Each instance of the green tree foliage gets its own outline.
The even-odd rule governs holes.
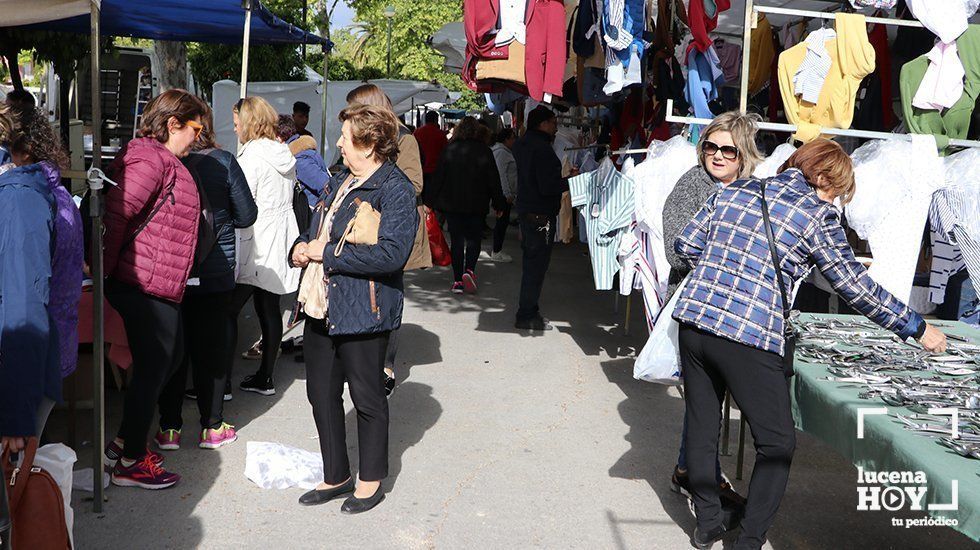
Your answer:
[[[446,23],[462,20],[462,2],[458,0],[350,0],[349,4],[356,10],[358,23],[351,30],[352,40],[345,40],[335,35],[334,40],[337,45],[331,58],[351,59],[356,66],[372,66],[386,71],[388,21],[384,14],[385,8],[392,5],[396,10],[392,21],[391,46],[392,78],[431,81],[435,81],[452,91],[464,92],[455,106],[462,108],[480,108],[484,103],[482,97],[466,88],[458,74],[446,73],[443,66],[444,58],[428,44],[428,39]]]
[[[240,80],[241,71],[242,45],[234,45],[195,43],[188,46],[188,58],[194,78],[201,90],[206,96],[210,96],[213,85],[216,81],[224,79]],[[295,81],[304,79],[303,62],[300,48],[294,45],[251,45],[249,53],[249,81]],[[263,5],[276,15],[294,25],[312,30],[314,25],[303,25],[302,10],[304,2],[310,1],[310,6],[321,4],[312,0],[264,0]],[[311,9],[308,18],[312,21],[315,17],[315,11]],[[314,46],[311,50],[319,49]]]

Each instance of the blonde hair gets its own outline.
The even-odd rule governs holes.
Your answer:
[[[707,170],[704,159],[703,144],[711,134],[720,131],[725,131],[731,134],[734,145],[738,149],[740,166],[738,175],[739,179],[750,177],[758,164],[762,161],[762,156],[755,143],[755,138],[758,131],[758,123],[762,120],[760,115],[753,113],[742,113],[738,111],[729,111],[715,117],[702,132],[697,145],[697,154],[698,162],[702,169]]]
[[[820,138],[805,144],[795,151],[780,168],[780,172],[793,168],[800,169],[808,183],[814,188],[831,192],[835,197],[839,197],[842,204],[847,204],[852,200],[855,190],[855,179],[852,160],[838,143],[826,139]],[[819,176],[823,176],[823,181],[819,186],[817,182]]]
[[[14,137],[14,123],[10,107],[5,104],[0,104],[0,144],[5,144],[10,142]]]
[[[277,136],[278,113],[264,98],[252,96],[240,100],[233,110],[239,115],[239,138],[242,143],[246,143],[255,139],[264,138],[275,140]]]

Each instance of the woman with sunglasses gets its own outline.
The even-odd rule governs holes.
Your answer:
[[[755,140],[759,116],[755,114],[743,114],[737,111],[731,111],[718,116],[705,128],[697,145],[697,165],[681,176],[666,201],[663,212],[663,222],[665,251],[671,267],[669,278],[669,293],[673,294],[677,286],[689,272],[687,265],[678,257],[673,246],[674,241],[710,196],[725,186],[739,179],[749,177],[761,159]],[[687,455],[684,441],[687,430],[687,420],[685,415],[677,464],[671,478],[671,487],[676,492],[682,491],[692,495],[687,473]],[[721,472],[720,462],[716,462],[716,476],[720,489],[720,496],[727,507],[736,509],[745,505],[745,499],[736,493]]]
[[[180,304],[183,299],[197,244],[200,203],[197,185],[180,159],[186,156],[203,128],[201,120],[207,110],[205,103],[185,90],[172,89],[151,100],[144,112],[138,137],[123,148],[110,166],[109,174],[119,187],[110,186],[105,195],[104,269],[106,274],[105,295],[122,317],[133,357],[132,378],[125,396],[122,421],[117,436],[105,449],[105,464],[113,468],[111,479],[115,485],[160,489],[175,485],[181,477],[161,468],[162,456],[147,451],[147,438],[160,392],[183,358],[183,334]]]

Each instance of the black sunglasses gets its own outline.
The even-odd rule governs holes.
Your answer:
[[[720,146],[710,141],[705,140],[702,145],[702,150],[705,155],[712,156],[720,150],[724,159],[733,160],[738,159],[739,151],[735,146],[728,145]]]

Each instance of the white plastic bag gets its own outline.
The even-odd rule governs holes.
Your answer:
[[[320,453],[315,453],[276,443],[248,441],[246,447],[247,451],[245,473],[247,478],[263,489],[282,489],[297,487],[310,490],[323,481],[322,457]]]
[[[634,370],[634,379],[666,385],[681,385],[681,374],[678,339],[679,324],[671,317],[682,290],[688,281],[686,277],[679,285],[667,303],[660,312],[646,343],[635,361]]]
[[[34,459],[34,466],[39,467],[46,471],[58,485],[63,497],[66,523],[72,547],[74,547],[73,532],[73,511],[71,507],[71,494],[73,482],[73,467],[77,459],[77,455],[72,449],[60,443],[39,446]]]

